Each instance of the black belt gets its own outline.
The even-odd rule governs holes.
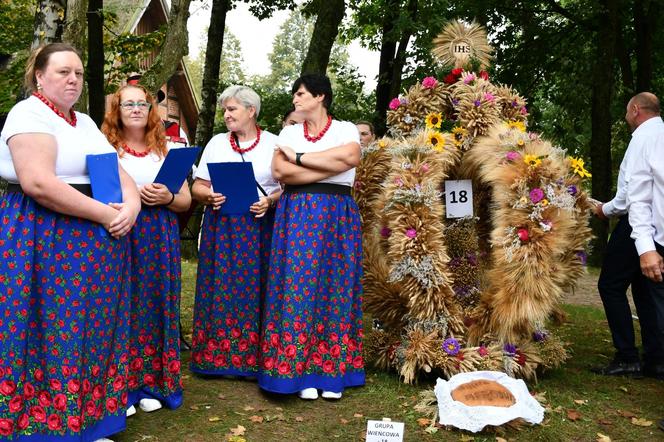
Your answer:
[[[66,183],[78,191],[89,197],[92,197],[92,190],[90,184],[78,184]],[[16,193],[25,193],[20,185],[20,184],[13,183],[9,183],[6,192],[9,193],[13,192]]]
[[[352,195],[350,186],[328,183],[310,183],[312,184],[294,185],[286,185],[284,192],[287,193],[301,193],[324,194]]]

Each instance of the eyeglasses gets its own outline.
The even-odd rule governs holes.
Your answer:
[[[123,110],[130,111],[134,109],[132,108],[137,108],[142,111],[146,111],[150,109],[151,108],[151,104],[147,102],[143,101],[134,102],[132,101],[126,101],[121,103],[120,102],[120,106]]]

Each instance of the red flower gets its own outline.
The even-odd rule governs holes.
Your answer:
[[[217,367],[224,366],[228,363],[226,363],[226,358],[224,355],[220,354],[214,357],[214,365]]]
[[[86,403],[85,408],[86,414],[89,416],[94,416],[96,412],[96,406],[94,402],[95,401],[90,400]]]
[[[304,363],[302,362],[297,362],[295,368],[296,372],[300,375],[303,373],[304,369]]]
[[[112,363],[109,367],[107,375],[110,377],[114,377],[117,373],[117,365],[113,364]]]
[[[489,76],[487,72],[485,71],[480,71],[479,76],[481,78],[487,81],[489,80]]]
[[[31,383],[27,382],[24,385],[24,395],[25,399],[29,400],[33,398],[35,393],[35,390]]]
[[[364,364],[364,362],[362,356],[356,356],[353,360],[353,366],[358,369],[363,368]]]
[[[9,396],[13,395],[16,390],[16,385],[13,381],[9,380],[4,380],[0,385],[0,392],[4,395]]]
[[[456,68],[452,70],[451,73],[452,74],[458,77],[462,75],[463,69],[461,68]]]
[[[36,422],[44,422],[46,419],[46,415],[44,410],[43,407],[39,406],[40,405],[36,405],[30,408],[30,414]]]
[[[329,351],[329,346],[327,342],[323,341],[321,341],[318,346],[318,351],[322,354],[327,354]]]
[[[100,373],[100,367],[98,365],[94,365],[91,370],[92,375],[95,377],[97,377]]]
[[[311,358],[313,361],[315,365],[321,365],[322,361],[322,357],[321,356],[318,352],[314,352],[313,354],[312,352]]]
[[[48,416],[47,423],[49,429],[53,431],[55,431],[59,430],[62,426],[62,421],[60,416],[56,414],[52,414]]]
[[[267,358],[263,361],[263,365],[266,370],[272,370],[274,366],[274,359],[270,357],[268,358]]]
[[[241,366],[242,362],[242,358],[238,355],[232,355],[231,360],[232,364],[237,367]]]
[[[130,367],[130,369],[133,371],[141,371],[143,367],[143,359],[141,358],[136,358],[131,362]]]
[[[57,379],[50,379],[49,383],[51,390],[61,391],[62,386],[61,382]]]
[[[42,370],[38,368],[39,369],[35,369],[33,376],[35,380],[40,381],[40,382],[43,380],[44,374]]]
[[[9,410],[11,413],[15,413],[19,411],[23,408],[23,401],[22,396],[18,395],[12,398],[9,402]]]
[[[280,343],[280,339],[278,334],[272,334],[270,337],[270,342],[273,347],[279,347]]]
[[[341,348],[337,343],[330,348],[330,354],[333,358],[337,358],[340,356]]]
[[[145,374],[143,380],[145,384],[149,386],[153,386],[155,383],[155,379],[154,375],[150,374]]]
[[[14,424],[12,420],[10,419],[4,418],[0,418],[0,435],[5,436],[10,436],[13,432],[13,428]]]
[[[250,332],[249,335],[249,342],[253,345],[254,345],[258,344],[259,340],[259,336],[258,333],[254,332]]]
[[[248,341],[245,339],[240,339],[238,343],[238,349],[239,351],[244,352],[248,350],[249,344],[248,346]]]
[[[67,384],[67,389],[71,394],[75,394],[79,392],[80,388],[80,381],[77,379],[70,379]]]
[[[348,342],[348,350],[352,352],[356,350],[357,350],[357,343],[354,339],[350,339]]]
[[[117,411],[118,407],[118,402],[117,398],[113,397],[111,397],[106,399],[106,408],[110,413],[114,413]]]
[[[323,371],[326,373],[333,373],[335,368],[334,363],[334,362],[330,360],[326,360],[323,364]]]
[[[75,433],[80,431],[81,427],[82,420],[80,416],[68,416],[67,419],[68,428],[73,432]]]
[[[47,391],[41,391],[38,395],[38,400],[40,405],[44,407],[46,407],[50,406],[52,399],[50,393]]]
[[[123,376],[117,376],[113,381],[113,385],[114,391],[117,391],[122,390],[125,386],[125,380]]]
[[[151,345],[147,345],[144,349],[144,353],[148,356],[153,356],[156,352],[156,350],[154,346],[150,344]]]
[[[291,369],[290,364],[287,363],[289,362],[284,361],[280,363],[278,367],[278,373],[282,375],[285,375],[289,374]]]
[[[304,344],[307,342],[308,338],[307,334],[303,332],[304,333],[300,333],[298,337],[298,341],[300,344]]]
[[[318,324],[317,327],[317,331],[320,335],[321,334],[323,333],[325,328],[323,324]]]
[[[338,333],[331,333],[329,339],[333,342],[338,342],[339,338],[337,334]]]
[[[180,361],[176,360],[173,360],[169,362],[168,367],[168,371],[172,374],[178,374],[180,371]]]
[[[291,344],[287,346],[284,351],[287,357],[292,359],[293,358],[295,357],[297,353],[297,349],[295,345]]]
[[[251,354],[249,355],[247,355],[245,359],[247,365],[251,367],[255,366],[257,361],[255,355]]]
[[[227,352],[230,350],[231,345],[230,340],[226,339],[225,339],[221,341],[221,345],[220,346],[222,351]]]
[[[102,386],[100,385],[98,385],[94,387],[92,391],[92,395],[93,399],[97,400],[101,399],[104,395],[104,390]]]
[[[346,363],[344,362],[340,362],[339,367],[339,371],[341,375],[345,375],[346,371]]]
[[[56,410],[61,411],[65,411],[67,407],[67,399],[65,395],[66,394],[59,393],[58,392],[53,399],[53,405]]]
[[[236,339],[240,337],[241,335],[241,330],[238,328],[233,328],[231,331],[231,336]]]
[[[152,361],[152,367],[154,371],[161,371],[162,367],[163,367],[162,360],[159,358],[154,358]]]
[[[283,340],[287,342],[291,342],[292,340],[292,336],[290,332],[284,332],[283,335]]]
[[[29,417],[28,415],[24,413],[18,418],[17,425],[20,430],[23,430],[28,427],[29,423]]]

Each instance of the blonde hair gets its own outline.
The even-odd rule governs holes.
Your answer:
[[[24,87],[28,94],[31,94],[39,89],[37,80],[35,75],[37,71],[44,71],[48,65],[50,57],[53,53],[60,52],[74,52],[80,60],[81,56],[78,50],[72,46],[66,43],[57,42],[44,45],[37,48],[32,52],[26,64],[26,72],[24,78]]]

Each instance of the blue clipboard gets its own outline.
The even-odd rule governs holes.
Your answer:
[[[250,213],[249,209],[251,205],[258,201],[255,178],[253,168],[251,162],[225,162],[223,163],[208,163],[207,165],[214,190],[214,192],[222,194],[226,196],[226,201],[221,205],[220,210],[222,214],[245,214]]]
[[[169,191],[175,194],[179,191],[198,155],[200,150],[200,147],[189,147],[185,148],[175,148],[169,150],[163,163],[153,183],[165,184]]]
[[[101,154],[86,155],[86,161],[92,189],[93,198],[105,204],[112,203],[123,203],[122,191],[119,174],[117,153],[107,153]]]

